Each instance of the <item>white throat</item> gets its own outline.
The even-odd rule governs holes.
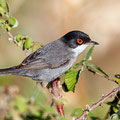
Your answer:
[[[76,55],[77,56],[83,52],[87,47],[89,45],[81,45],[76,48],[72,50]]]

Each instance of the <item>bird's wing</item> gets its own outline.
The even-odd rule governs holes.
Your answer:
[[[56,45],[55,47],[54,43],[52,46],[51,44],[49,48],[49,44],[48,46],[43,46],[45,47],[41,48],[30,55],[25,59],[19,67],[22,69],[41,69],[48,68],[52,69],[54,68],[58,68],[65,65],[69,62],[69,54],[68,52],[64,52],[64,50],[63,49],[65,48],[60,48],[62,47]],[[63,52],[61,52],[62,50]]]

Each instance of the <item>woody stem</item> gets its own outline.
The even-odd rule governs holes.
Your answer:
[[[64,116],[64,114],[63,105],[60,101],[61,96],[62,98],[61,93],[58,83],[58,79],[54,80],[56,81],[53,81],[52,85],[52,89],[53,99],[56,103],[57,110],[60,115],[63,116]]]

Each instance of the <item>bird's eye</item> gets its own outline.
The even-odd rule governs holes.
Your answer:
[[[80,44],[84,43],[83,42],[83,40],[81,39],[77,39],[77,43]]]

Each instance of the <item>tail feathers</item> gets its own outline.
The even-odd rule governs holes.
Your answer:
[[[5,69],[0,69],[0,75],[12,74],[16,74],[18,69],[17,70],[17,66],[13,66],[15,67],[3,68]]]

